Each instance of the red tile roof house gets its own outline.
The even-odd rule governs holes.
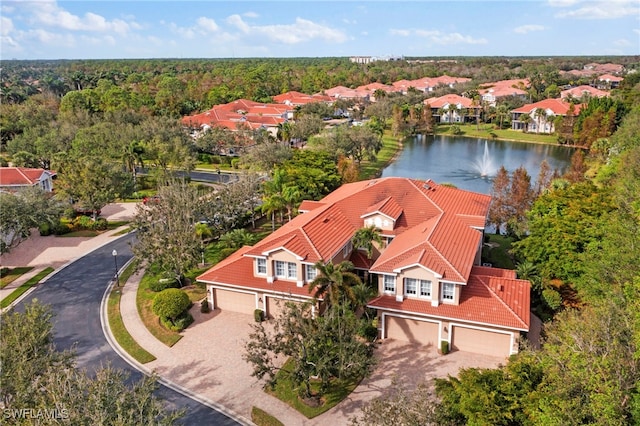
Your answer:
[[[533,133],[544,133],[551,134],[555,132],[554,121],[557,116],[566,116],[573,105],[573,114],[577,116],[582,106],[578,104],[573,104],[561,99],[547,99],[531,104],[527,104],[517,109],[511,111],[512,117],[512,130],[520,130]],[[528,114],[531,118],[530,123],[525,123],[521,120],[522,114]],[[543,110],[544,114],[538,114],[538,110]]]
[[[213,106],[211,109],[202,113],[184,117],[182,119],[182,124],[194,130],[193,134],[196,138],[201,132],[205,131],[209,128],[217,126],[236,131],[239,125],[245,125],[254,130],[264,128],[276,137],[278,125],[288,120],[293,118],[294,109],[293,106],[282,104],[266,104],[244,99],[240,99],[229,103]]]
[[[608,89],[617,88],[623,79],[622,77],[617,76],[609,74],[605,74],[599,76],[597,80],[597,85],[599,89]]]
[[[367,305],[377,310],[380,338],[414,342],[438,349],[445,340],[451,349],[504,357],[517,352],[520,336],[530,329],[530,287],[528,281],[516,279],[515,272],[480,265],[483,232],[490,203],[490,196],[439,185],[434,182],[392,177],[345,184],[320,201],[304,201],[300,207],[301,214],[254,246],[246,246],[198,277],[197,280],[206,284],[208,301],[213,308],[251,314],[257,309],[263,310],[268,318],[278,314],[282,300],[312,301],[308,285],[316,276],[315,263],[319,261],[338,263],[344,260],[351,260],[361,275],[368,274],[378,286],[378,295]],[[377,248],[371,260],[367,259],[365,252],[352,246],[351,239],[359,228],[372,225],[378,226],[385,243]],[[317,311],[324,306],[320,302],[313,309]]]
[[[475,122],[476,116],[480,112],[481,106],[475,104],[473,99],[468,98],[455,94],[449,94],[435,98],[428,98],[422,102],[431,108],[433,117],[437,119],[439,123],[454,123]],[[452,105],[455,109],[450,109]]]
[[[510,96],[517,96],[527,100],[528,96],[528,92],[525,89],[530,86],[528,79],[513,79],[511,80],[503,80],[491,83],[482,84],[478,92],[482,96],[482,100],[492,106],[496,106],[497,101]]]
[[[610,96],[610,93],[607,91],[601,90],[588,85],[582,85],[565,90],[561,91],[560,95],[561,99],[571,99],[594,98],[598,98]]]
[[[334,103],[334,99],[328,96],[319,94],[309,95],[299,92],[294,91],[290,91],[285,93],[277,95],[272,97],[272,100],[277,103],[282,104],[293,106],[299,106],[311,103],[322,102],[330,104]]]
[[[53,192],[53,180],[56,176],[56,172],[39,168],[5,167],[0,167],[0,191],[9,192],[16,192],[24,188],[36,186],[47,192]]]

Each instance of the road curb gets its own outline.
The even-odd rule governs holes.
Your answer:
[[[231,419],[244,426],[255,426],[254,423],[224,406],[215,402],[180,385],[162,376],[157,374],[133,358],[118,344],[110,329],[108,318],[108,298],[115,283],[112,279],[106,288],[101,301],[100,310],[100,316],[101,326],[104,335],[111,348],[126,362],[133,368],[148,376],[155,375],[159,383],[197,402],[223,414]],[[123,271],[135,258],[131,258],[120,270],[119,273]]]

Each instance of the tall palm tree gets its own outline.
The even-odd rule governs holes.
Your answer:
[[[532,119],[530,115],[526,113],[523,113],[519,118],[519,119],[523,124],[523,129],[522,129],[524,133],[527,133],[529,123],[530,124],[532,120]]]
[[[374,247],[373,243],[376,242],[381,246],[383,242],[379,229],[372,225],[372,226],[360,228],[354,234],[352,238],[352,243],[355,248],[361,248],[365,250],[367,254],[367,259],[372,259]]]
[[[541,133],[540,132],[542,126],[542,122],[545,121],[546,123],[547,114],[545,109],[541,108],[537,108],[535,111],[536,118],[537,124],[537,133]]]
[[[323,261],[319,261],[314,265],[318,272],[318,276],[309,284],[309,293],[314,292],[313,298],[318,299],[323,298],[328,306],[334,306],[339,304],[343,301],[349,302],[355,305],[357,303],[353,288],[362,282],[360,279],[353,271],[353,264],[348,261],[344,261],[336,265],[330,262],[325,264]]]

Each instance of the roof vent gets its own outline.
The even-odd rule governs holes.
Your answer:
[[[429,190],[431,189],[431,186],[427,183],[426,182],[423,186],[424,189]]]

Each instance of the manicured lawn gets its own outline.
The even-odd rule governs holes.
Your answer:
[[[107,310],[109,324],[112,334],[120,346],[130,355],[139,362],[143,364],[155,360],[155,356],[148,352],[136,342],[126,329],[120,313],[120,305],[121,293],[120,288],[114,287],[109,296]],[[133,272],[135,266],[131,264],[121,273],[121,286],[125,286],[128,279]]]
[[[12,303],[28,290],[36,285],[43,279],[55,270],[51,267],[47,267],[36,275],[20,286],[0,302],[0,308],[4,309]]]
[[[526,133],[509,129],[505,129],[499,130],[495,129],[493,125],[483,124],[477,126],[473,124],[458,125],[462,132],[459,136],[476,137],[486,139],[500,139],[533,143],[552,144],[558,144],[557,135],[552,135],[532,133]],[[437,128],[437,134],[453,136],[450,131],[450,125],[441,124]]]
[[[252,407],[251,420],[258,426],[283,426],[285,425],[276,418],[263,410],[257,407]]]
[[[401,148],[401,145],[397,138],[391,137],[391,132],[388,130],[384,132],[383,139],[383,146],[376,156],[376,161],[371,162],[369,161],[362,161],[360,172],[360,179],[364,180],[373,178],[379,175],[383,169],[387,166]]]
[[[491,234],[485,234],[489,236],[489,243],[491,247],[483,246],[482,255],[483,262],[489,262],[495,267],[507,269],[516,269],[512,257],[508,254],[514,239],[506,236]]]
[[[17,267],[12,269],[6,268],[2,268],[0,271],[0,289],[4,288],[12,282],[14,281],[22,275],[32,270],[34,267]]]
[[[179,333],[169,330],[162,326],[158,317],[153,313],[152,308],[153,299],[157,293],[152,291],[149,287],[150,283],[160,278],[155,275],[148,272],[144,274],[137,292],[136,302],[139,314],[147,329],[159,340],[167,346],[171,347],[183,337]]]
[[[310,419],[319,415],[327,411],[332,408],[347,397],[357,386],[360,380],[349,382],[335,379],[329,386],[328,390],[321,398],[321,403],[318,407],[313,407],[306,404],[299,398],[293,383],[281,372],[276,375],[276,387],[272,390],[267,389],[267,392],[275,396],[282,401],[288,404],[305,416]],[[312,383],[312,391],[317,391],[319,387],[319,383]],[[290,359],[282,368],[286,369],[288,363],[292,362]]]
[[[91,238],[96,236],[99,235],[99,231],[89,230],[77,230],[79,231],[75,231],[69,232],[65,234],[60,235],[56,235],[56,237],[64,238],[71,237],[89,237]]]

